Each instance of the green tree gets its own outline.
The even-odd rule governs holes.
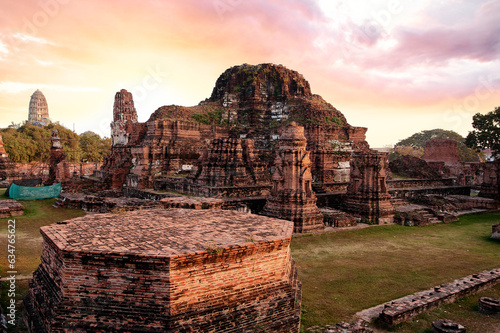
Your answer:
[[[459,134],[453,131],[446,130],[440,129],[434,129],[432,130],[427,130],[416,133],[409,137],[405,139],[400,141],[395,145],[395,149],[400,146],[405,146],[414,148],[416,150],[425,149],[425,145],[427,141],[434,139],[452,139],[457,141],[458,150],[458,154],[462,161],[463,162],[472,162],[477,161],[478,157],[478,152],[470,148],[465,145],[465,138]]]
[[[101,138],[98,134],[88,131],[81,134],[80,139],[80,148],[82,152],[82,161],[87,162],[99,162],[103,160],[104,156],[108,154],[110,149],[111,143],[111,138]]]
[[[483,114],[478,113],[473,116],[473,121],[472,125],[474,129],[467,136],[465,142],[467,146],[476,149],[492,149],[494,158],[500,154],[500,107],[496,107],[495,110],[483,115]]]
[[[58,135],[62,139],[63,150],[66,152],[67,160],[71,162],[79,162],[81,159],[81,154],[79,146],[79,135],[66,128],[58,123],[52,123],[44,127],[35,126],[29,123],[25,123],[17,128],[9,126],[9,128],[2,130],[3,141],[6,150],[13,162],[25,163],[30,162],[48,162],[50,159],[50,151],[52,132],[54,129],[58,129]]]
[[[26,163],[31,161],[35,155],[37,148],[35,143],[30,137],[19,131],[13,128],[9,128],[2,131],[2,135],[5,149],[9,156],[11,160],[15,162]]]
[[[395,147],[392,151],[389,156],[389,160],[391,161],[401,156],[408,155],[420,158],[422,157],[424,153],[424,149],[422,148],[416,148],[409,146],[400,145]]]

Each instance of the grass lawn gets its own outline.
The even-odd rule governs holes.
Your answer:
[[[54,208],[51,206],[55,203],[55,199],[44,199],[46,200],[26,201],[20,201],[25,207],[24,215],[8,218],[0,219],[0,247],[1,251],[0,260],[0,273],[2,278],[7,276],[8,267],[7,256],[7,226],[9,220],[15,220],[15,254],[16,258],[15,269],[17,271],[16,292],[16,299],[19,310],[21,309],[21,299],[27,294],[28,288],[28,280],[31,276],[33,271],[37,268],[40,262],[42,238],[39,231],[40,227],[86,214],[80,210]],[[4,310],[7,303],[8,282],[2,279],[2,288],[0,296],[0,300]],[[19,322],[16,329],[9,330],[12,332],[24,332],[21,328],[23,325]],[[5,191],[3,188],[0,192],[0,198],[5,198],[3,195]],[[18,311],[17,319],[21,319],[20,312]]]
[[[421,227],[382,226],[318,235],[309,235],[292,238],[292,255],[299,269],[299,277],[303,285],[303,301],[302,328],[318,325],[334,324],[343,320],[350,320],[355,313],[369,307],[487,269],[500,268],[500,242],[490,240],[491,226],[500,221],[500,212],[462,216],[459,222]],[[84,211],[52,208],[55,199],[22,202],[26,208],[24,216],[16,217],[16,267],[19,279],[16,286],[18,306],[20,310],[22,297],[26,295],[28,288],[28,278],[40,262],[42,240],[38,227],[84,215]],[[485,318],[473,311],[479,297],[472,296],[456,304],[449,305],[421,316],[414,321],[397,327],[397,332],[425,332],[432,320],[456,313],[470,331],[470,324],[482,319],[486,324],[497,319]],[[7,245],[7,224],[9,219],[0,219],[0,248],[4,252],[0,257],[0,272],[3,278],[7,269],[6,251]],[[3,280],[0,300],[5,308],[7,300],[7,283]],[[500,285],[484,295],[500,298]],[[17,328],[11,332],[24,332],[19,322]],[[490,332],[487,328],[481,332]]]
[[[299,277],[302,282],[302,328],[318,325],[325,325],[350,320],[356,312],[379,304],[481,271],[500,267],[500,242],[489,239],[492,225],[500,221],[500,213],[485,213],[474,215],[462,216],[458,222],[420,227],[404,227],[396,225],[384,226],[326,234],[296,237],[292,241],[292,255],[299,269]]]

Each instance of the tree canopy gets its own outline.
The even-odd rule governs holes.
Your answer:
[[[83,162],[90,161],[102,161],[105,155],[107,155],[109,152],[111,144],[111,138],[102,138],[97,134],[90,131],[86,131],[80,135],[80,139],[79,144],[82,153],[81,157]]]
[[[478,113],[473,116],[473,121],[472,125],[474,129],[467,136],[465,142],[469,147],[477,149],[492,149],[494,157],[500,155],[500,107],[496,107],[495,110],[483,115],[483,114]]]
[[[98,135],[92,132],[86,132],[81,135],[79,135],[58,123],[52,123],[44,127],[35,126],[28,123],[18,126],[9,126],[9,128],[1,129],[5,149],[13,162],[23,163],[32,162],[48,162],[50,158],[50,139],[54,129],[58,129],[58,134],[62,141],[63,148],[66,153],[67,160],[71,162],[91,161],[96,162],[102,161],[104,156],[110,151],[111,141],[109,138],[102,138]]]
[[[395,152],[397,155],[398,147],[412,147],[414,151],[420,151],[425,149],[425,145],[427,141],[434,139],[452,139],[457,141],[458,151],[459,156],[463,162],[474,162],[478,160],[478,152],[466,146],[465,142],[465,138],[459,134],[453,131],[440,129],[435,129],[431,130],[426,130],[416,133],[409,137],[398,142],[395,146]],[[418,155],[413,153],[409,155],[418,156]],[[399,148],[399,151],[404,151],[409,149],[403,150]],[[401,153],[398,155],[402,155]]]

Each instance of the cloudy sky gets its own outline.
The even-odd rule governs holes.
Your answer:
[[[145,121],[159,106],[173,104],[188,106],[197,104],[209,96],[217,78],[226,68],[241,64],[277,63],[298,71],[310,82],[313,93],[319,94],[343,113],[351,125],[368,127],[367,140],[373,148],[392,144],[421,130],[440,128],[454,130],[465,136],[471,128],[472,115],[478,112],[485,113],[500,105],[500,0],[485,1],[467,0],[379,0],[373,1],[351,0],[149,0],[40,0],[2,1],[0,12],[0,127],[27,120],[30,95],[37,89],[41,89],[48,101],[50,117],[79,132],[89,130],[108,136],[115,92],[123,88],[133,93],[140,121]]]

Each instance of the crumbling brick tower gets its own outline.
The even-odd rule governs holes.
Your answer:
[[[388,191],[386,183],[386,168],[388,157],[388,153],[382,153],[372,150],[364,150],[353,154],[353,158],[351,162],[351,170],[350,183],[348,187],[345,205],[346,210],[357,216],[368,220],[368,221],[380,224],[391,223],[393,220],[394,209],[390,201],[391,197]]]
[[[112,151],[104,160],[102,170],[106,172],[103,178],[104,187],[110,189],[120,189],[125,182],[126,177],[130,172],[132,165],[132,161],[129,143],[131,136],[136,135],[133,125],[137,123],[137,113],[134,104],[132,94],[123,88],[115,94],[115,99],[113,109],[113,121],[111,125]]]
[[[51,143],[50,154],[49,177],[46,183],[49,185],[67,180],[71,177],[68,164],[66,160],[66,155],[63,150],[63,147],[61,143],[61,140],[58,135],[58,131],[54,130],[52,134]]]
[[[137,113],[134,104],[132,94],[126,90],[124,88],[115,94],[115,100],[113,110],[113,121],[111,124],[111,129],[112,145],[125,145],[128,143],[131,132],[131,126],[126,126],[130,123],[137,123]]]
[[[312,189],[312,182],[310,152],[306,150],[306,139],[304,135],[304,127],[298,126],[294,122],[289,126],[284,128],[280,139],[275,162],[275,170],[272,177],[273,185],[262,214],[273,217],[290,220],[294,222],[294,232],[298,233],[319,231],[324,228],[323,217],[316,204],[317,199]]]

